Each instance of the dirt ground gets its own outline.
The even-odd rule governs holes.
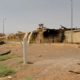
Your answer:
[[[9,55],[13,56],[9,59],[4,61],[0,61],[0,64],[6,65],[7,66],[17,71],[16,72],[14,75],[11,75],[12,78],[10,79],[7,78],[9,77],[1,78],[0,79],[1,80],[80,80],[80,49],[78,44],[62,44],[58,43],[54,44],[29,44],[27,48],[25,49],[27,49],[28,57],[28,61],[34,64],[28,64],[24,65],[23,62],[23,56],[22,45],[18,43],[9,43],[7,44],[1,45],[0,48],[0,52],[3,52],[5,50],[11,50],[11,54]]]

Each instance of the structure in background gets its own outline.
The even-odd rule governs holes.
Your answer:
[[[43,24],[39,24],[39,27],[35,30],[31,32],[29,32],[27,38],[30,38],[28,37],[31,33],[31,37],[30,35],[31,38],[27,40],[29,40],[29,43],[72,43],[71,40],[71,35],[73,29],[73,43],[80,43],[80,36],[79,38],[80,32],[80,28],[74,28],[70,29],[72,28],[67,28],[61,25],[61,28],[59,29],[51,29],[44,27],[44,25]]]
[[[19,32],[12,34],[14,33],[12,33],[7,36],[7,40],[14,41],[22,41],[25,34],[24,32],[18,31]]]
[[[6,36],[5,34],[1,33],[0,34],[0,45],[1,45],[5,44]]]
[[[76,44],[80,43],[80,29],[76,29],[78,30],[73,30],[73,43],[78,43]],[[67,43],[71,43],[72,42],[71,39],[71,32],[72,31],[68,30],[66,31],[65,32],[65,42]]]
[[[80,43],[80,28],[74,28],[70,29],[72,28],[67,28],[61,25],[61,28],[57,29],[51,29],[44,27],[44,25],[43,24],[39,24],[38,28],[37,29],[32,31],[33,32],[27,32],[28,36],[27,34],[27,39],[28,43],[71,43],[71,35],[73,30],[73,43]],[[21,42],[22,41],[25,34],[24,32],[18,31],[19,32],[12,34],[14,33],[7,35],[9,36],[6,36],[8,41],[20,41]],[[0,37],[4,36],[4,34],[0,34]]]
[[[63,42],[65,38],[64,33],[64,29],[51,29],[44,27],[44,25],[43,24],[39,24],[39,28],[36,28],[38,29],[33,31],[29,42],[32,43],[58,43]]]

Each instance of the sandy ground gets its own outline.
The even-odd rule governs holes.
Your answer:
[[[12,44],[7,43],[9,44],[6,44],[2,46],[0,46],[0,52],[7,49],[10,50],[11,50],[11,54],[9,55],[13,56],[12,58],[5,61],[1,61],[0,64],[6,65],[11,68],[15,69],[16,71],[15,75],[12,75],[12,79],[9,79],[5,78],[5,80],[80,80],[80,64],[79,66],[80,60],[80,49],[78,45],[76,44],[58,44],[60,43],[56,44],[32,44],[28,45],[27,49],[28,55],[28,61],[32,62],[34,64],[28,64],[24,65],[23,62],[22,46],[18,43]],[[4,80],[2,77],[1,80]]]

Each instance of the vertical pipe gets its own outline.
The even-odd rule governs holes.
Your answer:
[[[25,65],[28,61],[28,56],[27,47],[28,43],[27,45],[27,39],[28,33],[26,33],[23,39],[23,61]]]
[[[25,34],[24,38],[23,38],[23,61],[25,65],[26,63],[28,63],[29,59],[28,59],[28,45],[30,43],[30,40],[33,32],[30,33],[29,37],[28,37],[28,33]],[[28,38],[27,37],[28,37]]]
[[[73,0],[71,0],[71,43],[73,43]]]
[[[4,16],[3,18],[3,35],[4,33]]]

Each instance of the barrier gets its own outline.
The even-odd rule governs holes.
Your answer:
[[[26,33],[23,39],[23,60],[24,64],[28,63],[28,45],[30,42],[31,37],[32,33],[32,31],[28,37],[28,33]]]

